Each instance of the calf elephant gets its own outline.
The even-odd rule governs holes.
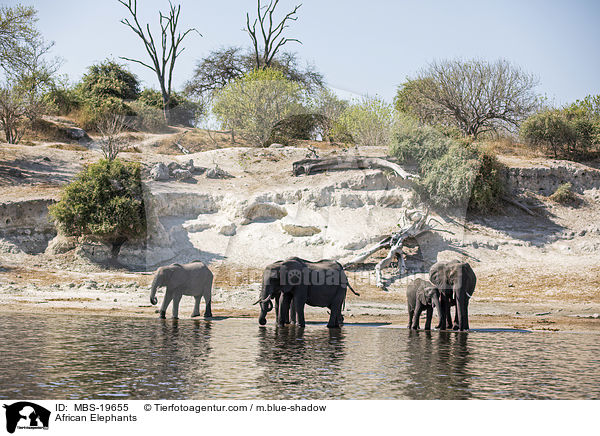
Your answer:
[[[266,316],[273,306],[270,299],[280,300],[277,319],[280,326],[289,322],[290,307],[293,301],[292,315],[295,311],[299,327],[305,327],[304,305],[329,308],[330,316],[327,327],[332,328],[340,327],[342,320],[342,308],[348,287],[357,295],[348,283],[343,267],[338,262],[330,260],[323,260],[316,262],[311,262],[295,257],[280,261],[267,266],[263,274],[263,279],[260,297],[256,304],[260,303],[261,311],[259,318],[259,324],[266,325]]]
[[[179,303],[183,295],[195,296],[195,304],[192,317],[200,316],[200,303],[203,296],[206,306],[205,308],[204,317],[212,317],[211,306],[211,298],[213,275],[206,265],[200,261],[194,261],[194,262],[182,265],[178,264],[173,264],[159,268],[156,273],[152,285],[151,290],[150,301],[152,305],[157,305],[156,292],[159,287],[166,287],[165,296],[160,311],[160,318],[165,318],[167,309],[171,301],[173,301],[173,318],[178,318]]]
[[[441,314],[439,328],[441,329],[452,328],[452,318],[450,312],[450,307],[454,299],[456,306],[454,324],[453,329],[462,331],[469,329],[468,314],[468,306],[469,300],[474,292],[476,284],[476,277],[471,267],[468,263],[455,260],[447,262],[437,262],[430,269],[430,281],[439,289],[441,296]]]
[[[425,330],[430,330],[433,312],[434,307],[437,309],[439,320],[441,316],[440,292],[434,285],[427,281],[420,279],[416,279],[407,286],[406,296],[409,316],[408,329],[419,329],[419,324],[420,316],[423,310],[426,310],[426,317]]]

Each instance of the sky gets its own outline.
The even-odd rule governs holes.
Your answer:
[[[287,30],[287,37],[300,39],[303,44],[289,43],[284,48],[297,53],[302,61],[313,64],[324,76],[329,86],[349,95],[377,95],[391,102],[399,85],[435,60],[455,58],[476,58],[493,61],[501,57],[539,78],[538,92],[558,106],[600,92],[600,0],[523,0],[517,1],[459,0],[455,1],[431,0],[367,0],[280,0],[277,12],[282,15],[301,2],[297,20]],[[34,6],[38,11],[38,28],[47,40],[56,42],[52,53],[65,61],[60,71],[74,81],[79,80],[89,66],[110,57],[117,59],[121,56],[146,60],[141,40],[119,21],[129,13],[117,0],[1,0],[0,4],[12,6],[18,3]],[[173,82],[178,89],[191,77],[196,63],[215,49],[227,46],[250,47],[250,38],[244,31],[247,10],[255,14],[256,0],[172,0],[181,6],[180,29],[195,28],[202,34],[190,33],[184,42],[185,50],[177,61]],[[168,10],[169,0],[137,0],[140,20],[158,31],[158,10]],[[148,87],[158,87],[153,72],[137,64],[123,61]]]

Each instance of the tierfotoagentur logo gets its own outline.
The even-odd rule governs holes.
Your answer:
[[[6,410],[6,428],[9,433],[14,433],[16,429],[48,429],[51,412],[45,408],[34,403],[22,401],[9,405],[2,405]]]
[[[308,286],[327,285],[340,285],[345,286],[348,282],[347,278],[343,270],[335,270],[331,269],[325,270],[317,270],[308,268],[288,269],[282,267],[279,277],[280,285],[283,286],[293,286],[304,285]]]

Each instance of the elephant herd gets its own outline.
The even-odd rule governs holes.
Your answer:
[[[304,305],[329,308],[330,315],[327,328],[339,328],[343,322],[342,312],[348,288],[355,294],[340,263],[332,260],[323,260],[312,262],[296,257],[269,264],[264,270],[260,295],[255,304],[260,304],[259,325],[265,325],[268,312],[275,308],[276,323],[283,325],[294,322],[301,327],[305,327]],[[439,322],[436,328],[441,329],[469,330],[468,304],[476,286],[476,277],[469,263],[456,261],[434,263],[429,272],[429,281],[417,279],[408,284],[406,293],[409,316],[408,329],[418,329],[422,311],[426,312],[425,329],[430,329],[434,309],[437,311]],[[195,304],[192,317],[199,316],[201,299],[205,300],[204,317],[212,317],[211,298],[213,275],[206,265],[199,260],[184,265],[174,264],[158,268],[152,283],[150,300],[153,305],[157,304],[156,293],[158,288],[166,287],[165,297],[159,312],[161,318],[165,318],[168,306],[173,302],[173,319],[178,317],[180,299],[183,295],[194,296]],[[451,313],[451,306],[455,306],[455,315],[453,324]]]

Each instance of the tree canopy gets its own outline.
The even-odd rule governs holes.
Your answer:
[[[397,109],[415,116],[425,122],[457,127],[464,134],[476,138],[483,133],[517,129],[522,121],[540,105],[534,89],[537,85],[537,79],[503,59],[493,62],[475,59],[465,61],[454,59],[434,62],[419,72],[415,78],[409,80],[400,87],[395,100]]]
[[[299,84],[286,78],[282,72],[269,68],[255,70],[232,82],[224,88],[216,95],[213,110],[216,115],[225,126],[236,130],[244,137],[255,145],[262,146],[267,145],[273,129],[278,123],[285,119],[306,112],[302,105],[303,89]]]

